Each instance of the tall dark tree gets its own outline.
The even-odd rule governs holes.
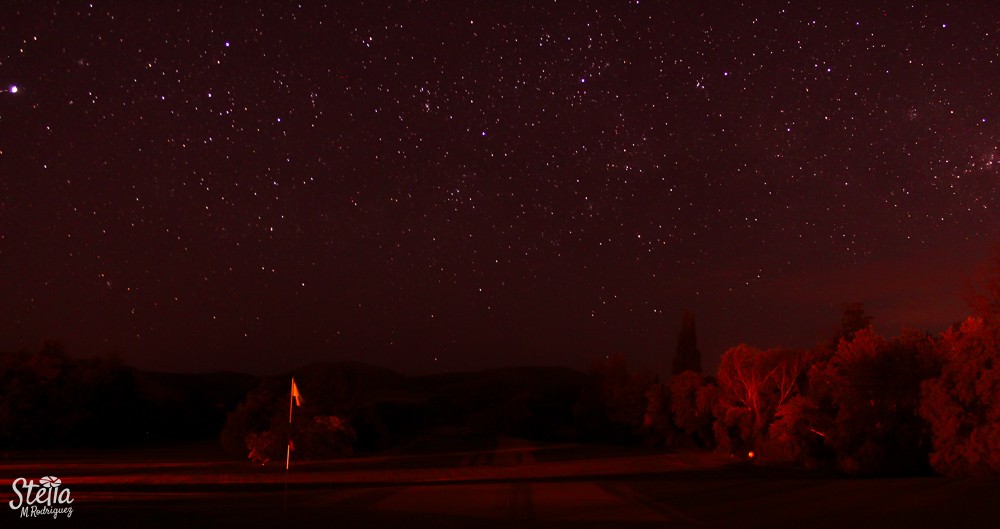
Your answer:
[[[681,329],[678,335],[676,353],[674,358],[672,371],[673,375],[678,375],[686,371],[691,371],[697,373],[702,373],[701,360],[701,356],[697,344],[695,321],[695,314],[690,311],[685,311],[683,316]]]
[[[846,305],[843,310],[841,321],[841,326],[837,340],[844,339],[849,341],[853,340],[856,333],[869,328],[872,324],[873,318],[866,312],[864,303],[860,302],[854,302]]]

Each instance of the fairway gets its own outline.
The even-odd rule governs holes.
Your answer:
[[[803,471],[751,466],[718,454],[698,452],[666,453],[634,448],[569,445],[536,446],[520,440],[504,438],[489,449],[435,453],[397,454],[295,464],[288,475],[277,465],[263,467],[221,459],[201,461],[168,454],[139,453],[78,459],[66,456],[46,462],[34,460],[7,461],[0,469],[0,479],[7,483],[20,476],[36,479],[55,473],[74,494],[72,523],[78,526],[112,525],[122,527],[575,527],[859,527],[984,526],[1000,514],[999,479],[916,478],[863,480],[821,476]],[[31,522],[6,509],[5,521]],[[3,498],[5,503],[14,497],[6,487]]]

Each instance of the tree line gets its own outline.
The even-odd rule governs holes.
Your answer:
[[[878,335],[860,303],[845,308],[839,335],[829,342],[808,350],[777,348],[763,349],[741,344],[726,350],[716,373],[708,377],[690,369],[661,382],[647,375],[628,373],[620,356],[596,364],[590,369],[610,426],[649,443],[670,446],[695,445],[729,452],[737,457],[752,457],[761,461],[799,465],[811,468],[831,467],[854,475],[894,475],[930,472],[958,475],[1000,472],[1000,260],[982,286],[971,293],[971,314],[937,336],[905,329],[891,339]],[[637,413],[642,401],[645,412]]]
[[[628,368],[623,354],[595,360],[586,374],[567,368],[519,368],[412,378],[362,364],[320,364],[301,371],[300,383],[306,399],[293,424],[288,426],[288,378],[230,374],[176,375],[139,372],[112,355],[86,359],[70,358],[58,342],[46,342],[39,351],[0,354],[0,450],[119,446],[217,437],[234,456],[279,460],[290,436],[300,457],[335,457],[390,448],[436,428],[457,426],[480,438],[510,435],[541,440],[610,443],[712,449],[765,462],[831,469],[858,475],[895,475],[933,472],[958,475],[1000,472],[1000,257],[985,279],[970,295],[970,315],[938,335],[906,330],[891,338],[878,335],[861,303],[846,307],[836,337],[811,349],[761,348],[740,344],[725,351],[715,374],[701,374],[692,318],[687,316],[678,343],[682,358],[674,363],[676,374],[666,379]]]

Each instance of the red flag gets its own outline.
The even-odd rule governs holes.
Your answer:
[[[296,406],[301,406],[301,395],[295,382],[293,376],[291,384],[291,396],[294,400]]]

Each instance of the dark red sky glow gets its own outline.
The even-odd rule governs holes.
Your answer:
[[[865,300],[881,332],[894,333],[904,324],[936,333],[965,315],[962,286],[1000,236],[1000,134],[997,3],[882,7],[836,2],[763,2],[754,7],[646,2],[469,3],[464,2],[306,4],[95,2],[91,4],[7,3],[0,11],[0,123],[0,349],[36,348],[45,337],[60,339],[74,355],[116,351],[138,367],[167,370],[275,372],[318,360],[358,360],[414,373],[520,364],[586,365],[591,357],[622,351],[632,365],[665,371],[684,309],[697,311],[700,345],[710,370],[727,347],[740,343],[808,347],[831,334],[844,303]]]

